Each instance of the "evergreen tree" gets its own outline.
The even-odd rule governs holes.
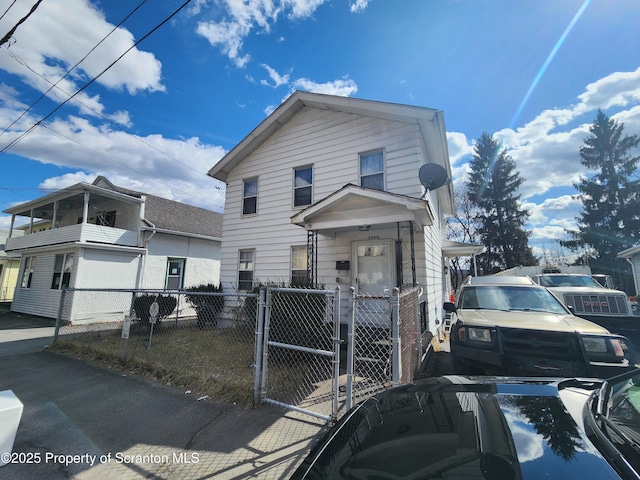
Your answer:
[[[479,210],[476,219],[479,225],[478,232],[482,243],[486,248],[486,252],[478,256],[479,266],[485,274],[492,273],[519,265],[537,265],[537,260],[528,244],[530,232],[524,229],[530,213],[521,208],[520,197],[516,192],[523,181],[513,160],[491,135],[484,132],[476,142],[470,166],[471,171],[466,186],[470,200]]]
[[[640,156],[630,155],[640,144],[640,139],[637,135],[623,136],[624,124],[615,121],[599,110],[595,120],[590,128],[590,136],[586,138],[580,149],[581,164],[594,173],[588,176],[584,176],[573,186],[581,193],[577,196],[583,202],[583,208],[578,218],[578,231],[569,232],[573,239],[562,243],[575,251],[588,248],[585,261],[589,264],[594,272],[611,274],[619,288],[634,290],[628,264],[617,257],[618,253],[636,244],[640,235],[640,181],[637,177],[637,169]]]

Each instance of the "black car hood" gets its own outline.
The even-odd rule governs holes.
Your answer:
[[[315,447],[293,478],[329,479],[334,478],[365,479],[381,478],[418,479],[457,477],[487,479],[620,478],[580,429],[559,397],[559,379],[524,379],[452,377],[428,379],[384,392],[371,398],[348,413]]]

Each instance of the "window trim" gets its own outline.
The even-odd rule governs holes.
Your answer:
[[[32,281],[35,270],[36,262],[36,256],[28,256],[23,258],[23,268],[21,278],[21,288],[31,288]]]
[[[75,262],[75,253],[63,253],[61,254],[56,254],[54,258],[54,265],[51,286],[51,290],[60,290],[65,287],[69,288],[71,281],[71,275],[72,275]],[[57,269],[57,259],[62,256],[61,269],[58,273]],[[66,273],[67,264],[69,259],[71,260],[70,267],[70,271]],[[56,284],[56,279],[59,282]]]
[[[242,191],[241,214],[243,216],[252,216],[257,215],[258,211],[258,204],[259,182],[258,177],[250,177],[252,178],[243,179],[242,184]],[[245,204],[246,200],[250,199],[255,198],[255,212],[245,213]],[[256,186],[256,191],[255,195],[245,195],[246,185],[250,182],[255,182]]]
[[[237,285],[238,291],[252,291],[254,286],[255,278],[255,270],[256,254],[256,250],[251,248],[247,249],[242,249],[238,250],[237,278]],[[250,263],[252,268],[242,268],[243,262],[242,253],[250,253],[251,255]],[[246,279],[241,279],[241,272],[251,272],[251,283],[250,288],[247,289],[246,286],[241,286],[241,284],[246,284],[248,280]]]
[[[167,257],[166,271],[165,278],[165,289],[169,289],[168,283],[170,278],[176,277],[176,275],[170,275],[170,267],[172,262],[179,262],[181,267],[179,276],[179,285],[176,290],[182,289],[184,286],[184,277],[186,266],[186,258],[182,257]]]
[[[293,191],[292,204],[293,208],[300,209],[305,208],[313,204],[314,184],[314,169],[313,164],[309,164],[293,168]],[[308,185],[300,186],[296,186],[297,171],[307,170],[307,169],[311,170],[311,181]],[[309,203],[300,204],[296,204],[296,192],[302,189],[306,189],[310,188]]]
[[[305,286],[309,284],[309,272],[308,245],[292,245],[290,249],[290,284],[298,286]],[[304,250],[305,256],[305,264],[304,268],[294,268],[294,250],[298,249]],[[294,272],[304,272],[306,278],[304,284],[296,283],[294,281]]]
[[[379,191],[386,191],[386,158],[385,151],[383,148],[381,148],[370,150],[358,153],[358,163],[359,185],[367,188],[376,189],[373,187],[368,187],[364,186],[362,181],[363,177],[372,177],[378,175],[382,175],[382,187]],[[363,175],[362,170],[362,160],[363,156],[374,154],[380,152],[382,156],[382,170],[378,172],[370,173]]]

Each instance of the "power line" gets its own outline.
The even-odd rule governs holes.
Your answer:
[[[13,6],[16,2],[18,0],[13,0],[13,1],[7,8],[4,13],[0,16],[0,20],[4,17]]]
[[[15,32],[20,25],[25,21],[33,14],[43,0],[37,0],[37,2],[33,5],[28,14],[23,17],[18,22],[0,41],[0,46],[7,42]]]
[[[10,148],[33,131],[39,125],[50,117],[72,99],[91,85],[129,52],[162,26],[172,18],[191,2],[191,0],[186,0],[183,4],[164,20],[137,41],[130,47],[108,66],[97,75],[86,83],[66,100],[61,103],[48,114],[32,126],[25,132],[13,140],[0,150],[0,156],[7,152]]]
[[[52,86],[48,89],[26,109],[22,112],[20,116],[13,121],[10,125],[8,125],[0,135],[1,136],[5,133],[22,118],[41,100],[54,88],[72,72],[76,68],[101,44],[115,31],[139,9],[148,0],[144,0],[139,4],[119,23],[93,47],[73,66],[59,79],[55,83],[51,83],[47,78],[31,69],[24,61],[24,65],[30,70],[45,80]],[[17,61],[22,64],[14,55],[10,53],[11,56]],[[57,88],[67,95],[70,95],[59,88]]]

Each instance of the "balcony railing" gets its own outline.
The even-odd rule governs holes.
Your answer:
[[[78,224],[34,233],[18,237],[6,239],[5,251],[19,250],[27,248],[39,247],[58,244],[78,242],[85,243],[96,243],[114,245],[133,246],[137,246],[138,238],[138,233],[135,231],[91,224]]]

